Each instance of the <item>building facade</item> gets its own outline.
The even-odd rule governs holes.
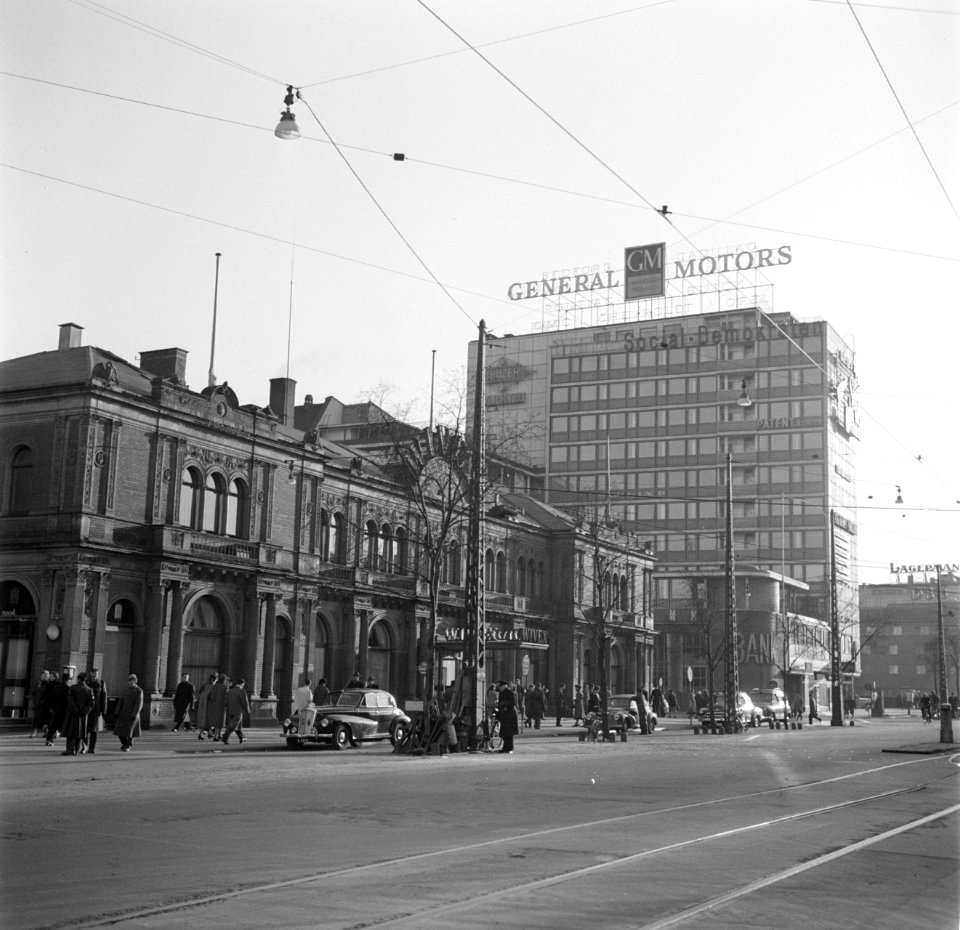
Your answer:
[[[455,673],[462,649],[464,549],[452,539],[435,644],[424,633],[429,610],[421,569],[423,528],[402,488],[373,460],[296,424],[295,381],[272,379],[269,405],[242,404],[226,382],[193,392],[186,384],[186,353],[178,348],[143,352],[138,367],[103,349],[83,345],[80,326],[64,324],[57,350],[0,362],[0,680],[3,717],[27,715],[31,688],[43,669],[99,667],[111,693],[117,694],[131,671],[138,675],[146,696],[144,721],[158,725],[170,722],[172,694],[183,673],[198,684],[214,671],[246,679],[256,721],[267,723],[287,714],[294,689],[306,678],[340,687],[355,674],[373,678],[412,708],[423,699],[424,668],[434,646],[448,676]],[[591,540],[573,518],[518,497],[488,516],[484,541],[491,673],[505,677],[527,677],[569,690],[591,660],[584,643],[584,607],[567,578]],[[635,688],[652,663],[652,556],[625,533],[610,541],[630,581],[612,645],[622,657],[624,688]]]
[[[857,542],[854,444],[857,433],[857,385],[853,351],[825,320],[800,321],[790,315],[751,308],[497,337],[488,348],[487,407],[489,420],[526,424],[517,457],[543,473],[545,499],[556,506],[582,512],[608,511],[626,530],[645,536],[658,558],[656,603],[667,610],[683,608],[692,574],[724,567],[728,454],[730,458],[735,558],[802,583],[807,591],[802,614],[826,622],[830,619],[831,577],[835,566],[837,608],[845,640],[855,657],[859,625],[856,585]],[[676,661],[662,653],[663,676]],[[472,378],[475,342],[467,353]]]
[[[887,703],[909,704],[921,692],[940,694],[939,674],[938,609],[943,619],[947,693],[960,694],[960,576],[954,571],[941,574],[941,595],[938,607],[936,575],[908,575],[905,581],[860,586],[860,612],[862,628],[862,684],[867,693],[882,692]]]

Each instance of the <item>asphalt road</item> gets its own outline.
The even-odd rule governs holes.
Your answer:
[[[960,746],[943,747],[937,726],[925,726],[915,717],[858,718],[856,727],[805,726],[801,731],[750,730],[739,736],[697,736],[675,719],[654,735],[605,745],[578,742],[571,726],[521,735],[514,755],[456,754],[445,757],[400,757],[383,744],[340,752],[325,748],[289,752],[275,731],[253,731],[244,746],[223,750],[184,734],[149,731],[128,755],[105,733],[95,757],[65,757],[18,732],[0,734],[0,924],[19,930],[53,927],[350,928],[701,928],[916,927],[957,930],[960,920]]]

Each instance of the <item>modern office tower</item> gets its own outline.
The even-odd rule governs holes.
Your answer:
[[[546,501],[583,512],[609,512],[626,530],[646,534],[657,557],[657,604],[681,607],[689,602],[690,577],[724,567],[728,459],[732,477],[733,545],[737,563],[786,576],[810,586],[803,613],[830,622],[830,587],[835,587],[841,628],[857,639],[855,474],[854,445],[857,433],[857,383],[852,349],[827,322],[753,308],[495,337],[487,352],[486,404],[489,431],[508,432],[510,423],[524,423],[516,456],[534,471],[542,471]],[[740,587],[737,604],[749,606],[749,588]],[[467,352],[470,364],[475,357],[475,342]]]

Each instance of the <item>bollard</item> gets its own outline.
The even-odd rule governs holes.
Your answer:
[[[774,718],[770,718],[771,719],[768,721],[769,729],[772,730],[775,728]]]
[[[583,743],[584,742],[586,741],[586,733],[582,731],[579,735],[579,742]]]
[[[776,721],[775,725],[775,729],[778,730],[780,729],[780,721]]]
[[[792,730],[796,730],[797,729],[796,722],[797,721],[791,721],[790,729]]]
[[[852,727],[854,726],[854,720],[851,718],[849,722],[849,726]]]
[[[802,719],[797,721],[797,729],[800,730],[803,728]]]
[[[699,735],[701,730],[701,728],[698,724],[694,724],[693,727],[693,731],[694,735]]]

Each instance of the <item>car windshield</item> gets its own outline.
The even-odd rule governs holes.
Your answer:
[[[364,693],[360,691],[343,691],[336,697],[335,705],[341,707],[357,707],[361,705],[364,697]]]

